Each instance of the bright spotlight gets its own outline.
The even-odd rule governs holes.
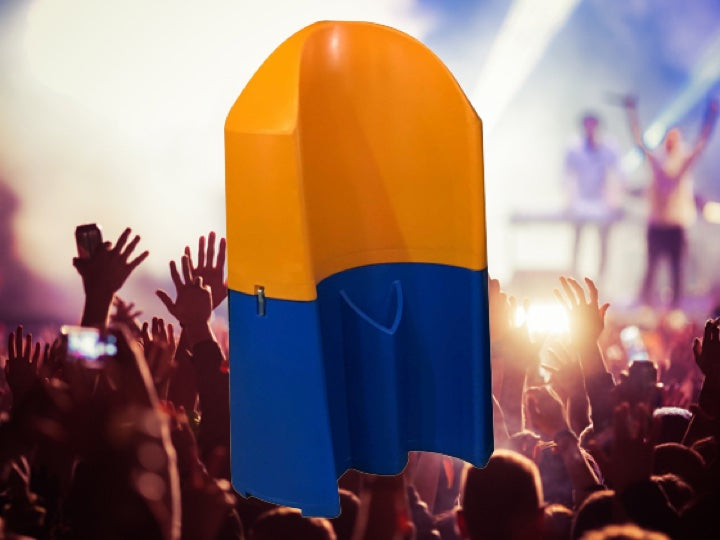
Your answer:
[[[687,114],[694,105],[706,97],[714,85],[720,78],[720,33],[717,33],[703,53],[690,74],[688,83],[683,90],[653,121],[644,132],[643,137],[645,144],[651,149],[656,148],[662,141],[667,131]],[[638,150],[634,149],[623,157],[622,166],[626,173],[630,173],[642,163],[642,156]]]
[[[702,212],[704,218],[707,222],[715,224],[720,224],[720,202],[707,202],[704,206]]]
[[[525,322],[531,335],[560,335],[569,333],[569,322],[566,310],[562,306],[551,303],[541,303],[537,304],[531,304],[527,310],[523,307],[516,308],[515,321],[516,325],[521,325]]]
[[[471,96],[474,102],[483,106],[477,109],[482,117],[486,132],[490,131],[543,55],[548,44],[565,23],[580,0],[558,0],[547,2],[540,2],[536,0],[514,0],[497,34]]]

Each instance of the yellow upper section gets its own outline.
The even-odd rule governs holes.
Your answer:
[[[252,294],[262,284],[268,297],[295,300],[314,300],[318,281],[343,270],[375,263],[406,262],[438,263],[478,270],[487,267],[486,257],[481,122],[450,72],[428,48],[404,33],[380,25],[357,22],[319,22],[299,31],[277,48],[254,75],[230,111],[225,126],[228,260],[230,289]]]

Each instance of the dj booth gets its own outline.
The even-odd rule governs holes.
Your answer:
[[[554,225],[569,229],[572,235],[578,234],[582,228],[586,227],[602,229],[608,229],[626,217],[625,211],[621,209],[616,209],[601,211],[593,210],[581,212],[573,208],[550,210],[517,210],[511,213],[509,220],[507,246],[512,265],[519,269],[516,255],[518,247],[517,233],[521,230],[531,227]],[[553,272],[566,272],[570,265],[574,243],[571,235],[566,243],[562,254],[552,250],[547,251],[547,257],[560,261],[567,255],[568,264],[564,266],[561,262],[553,268]],[[528,248],[535,250],[542,248],[535,243],[529,245],[523,242],[523,250],[528,252]],[[557,246],[556,242],[546,240],[554,240],[554,237],[544,237],[542,244]],[[544,269],[548,269],[547,265],[543,265]]]

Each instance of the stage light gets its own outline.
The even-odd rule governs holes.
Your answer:
[[[529,305],[527,310],[523,307],[518,307],[515,314],[515,324],[519,326],[526,323],[529,331],[531,335],[558,335],[567,334],[569,330],[569,321],[566,310],[561,305],[550,303],[538,303]]]
[[[683,117],[699,101],[704,98],[720,78],[720,33],[717,33],[710,42],[691,72],[687,86],[653,122],[645,133],[646,144],[655,146],[661,142],[666,131]]]
[[[705,98],[720,78],[720,33],[717,33],[710,41],[689,75],[689,82],[685,87],[659,115],[652,121],[643,134],[644,143],[648,148],[653,149],[660,145],[668,130],[685,116],[697,103]],[[643,154],[637,149],[633,149],[623,157],[621,165],[626,174],[632,172],[643,162]]]
[[[482,117],[486,134],[491,130],[543,55],[550,41],[563,26],[575,8],[579,4],[579,0],[558,0],[550,2],[538,2],[534,0],[515,0],[509,10],[497,34],[475,86],[471,94],[471,100],[483,106],[477,109]]]
[[[715,202],[712,201],[705,203],[702,212],[703,217],[707,222],[715,224],[720,224],[720,202]]]

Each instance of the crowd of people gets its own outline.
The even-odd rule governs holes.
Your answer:
[[[299,511],[240,496],[230,486],[230,416],[226,340],[214,329],[213,312],[226,298],[225,241],[212,233],[200,239],[196,257],[187,247],[179,262],[168,265],[176,292],[156,292],[175,321],[154,317],[141,324],[133,304],[120,300],[116,293],[149,253],[134,255],[141,239],[126,228],[114,244],[104,242],[89,256],[72,259],[86,292],[81,324],[114,336],[115,349],[96,363],[72,360],[63,341],[41,343],[19,326],[9,333],[0,380],[0,538],[157,539],[345,540],[610,539],[716,538],[720,529],[720,429],[720,319],[709,319],[703,328],[669,318],[642,333],[647,359],[632,355],[593,281],[561,277],[555,294],[569,315],[570,329],[568,336],[532,336],[516,316],[517,303],[493,279],[488,283],[494,418],[495,452],[484,469],[434,454],[412,453],[404,474],[388,477],[349,471],[338,481],[342,513],[334,519],[304,518]]]

